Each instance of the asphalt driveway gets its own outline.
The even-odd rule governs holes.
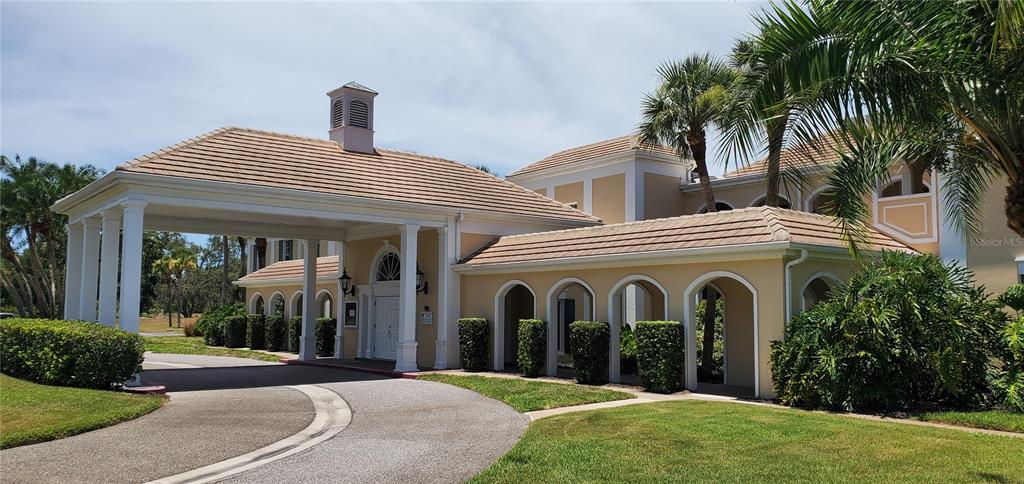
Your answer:
[[[223,357],[147,354],[143,382],[167,386],[170,400],[163,408],[133,421],[55,441],[0,451],[3,482],[92,482],[137,483],[174,475],[248,453],[302,431],[314,418],[314,408],[308,396],[284,385],[315,385],[337,393],[348,403],[353,416],[350,425],[332,438],[292,456],[273,461],[227,479],[236,482],[309,482],[330,480],[352,482],[452,482],[464,480],[483,469],[512,447],[525,429],[527,420],[508,406],[463,389],[432,382],[395,379],[346,370],[292,366]]]

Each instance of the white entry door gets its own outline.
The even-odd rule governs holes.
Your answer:
[[[375,298],[373,342],[373,358],[395,360],[398,337],[399,297],[395,296],[380,296]]]

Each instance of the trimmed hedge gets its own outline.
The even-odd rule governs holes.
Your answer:
[[[547,344],[547,324],[544,320],[530,319],[519,320],[518,333],[518,347],[517,360],[520,371],[524,377],[536,377],[541,375],[545,367]]]
[[[244,347],[246,343],[247,322],[248,318],[244,315],[233,315],[224,319],[224,346],[231,348],[237,348]]]
[[[622,374],[637,374],[637,345],[635,333],[631,327],[627,324],[623,324],[620,334],[620,370]]]
[[[336,330],[337,320],[333,318],[317,318],[315,322],[316,348],[316,352],[318,356],[333,356],[334,348],[334,341],[336,334]]]
[[[608,323],[593,321],[576,321],[570,324],[570,335],[569,340],[577,382],[584,384],[603,384],[608,382],[608,374],[610,331]]]
[[[295,353],[298,353],[300,348],[300,344],[302,320],[302,316],[293,316],[288,321],[288,351]]]
[[[485,318],[462,318],[458,320],[459,336],[459,350],[461,365],[464,370],[472,372],[481,371],[487,368],[487,364],[489,344],[489,332],[490,328],[489,321]]]
[[[266,345],[266,316],[259,314],[250,314],[247,318],[246,346],[251,349],[264,349]]]
[[[275,315],[266,317],[265,332],[265,345],[267,350],[272,351],[281,351],[286,350],[287,328],[286,319],[280,315]]]
[[[43,384],[105,389],[115,387],[132,378],[143,361],[144,343],[140,336],[95,323],[76,321],[13,318],[0,321],[0,346],[3,352],[0,367],[3,373]]]
[[[197,333],[202,335],[204,339],[204,343],[209,346],[223,346],[225,343],[225,338],[223,320],[227,317],[235,315],[246,315],[244,308],[241,304],[233,304],[231,305],[223,306],[206,312],[197,320],[195,329]]]
[[[684,346],[683,341],[683,328],[681,323],[677,321],[641,321],[636,323],[637,359],[639,374],[646,390],[658,393],[671,393],[679,390],[683,369]]]

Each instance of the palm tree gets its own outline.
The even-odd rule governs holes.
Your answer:
[[[175,307],[177,308],[177,326],[181,328],[181,312],[180,308],[181,290],[182,282],[186,274],[198,270],[198,265],[196,255],[193,251],[185,252],[174,258],[173,266],[171,270],[173,274]]]
[[[736,77],[735,71],[719,60],[713,58],[708,54],[686,56],[683,60],[662,64],[657,71],[662,83],[655,92],[645,95],[642,105],[642,121],[638,128],[638,137],[641,143],[646,145],[661,144],[671,147],[682,157],[691,157],[695,162],[708,213],[717,211],[706,161],[707,141],[707,128],[721,125],[725,119],[729,89]]]
[[[828,182],[835,188],[834,210],[854,252],[871,209],[863,199],[873,191],[876,180],[888,178],[893,160],[901,160],[917,174],[930,169],[942,176],[944,201],[951,206],[951,223],[972,236],[980,233],[980,206],[989,183],[1000,178],[1006,181],[1005,213],[1008,227],[1024,237],[1024,49],[1024,2],[975,0],[908,4],[893,0],[820,0],[803,6],[790,1],[775,5],[754,19],[760,29],[757,50],[766,68],[746,75],[744,83],[754,88],[767,88],[784,75],[788,91],[776,108],[788,108],[793,136],[807,144],[825,132],[841,145],[841,158]]]
[[[173,293],[174,279],[178,264],[178,259],[170,255],[166,255],[153,262],[152,268],[154,272],[160,274],[163,279],[168,292],[168,300],[166,301],[165,308],[167,315],[169,328],[173,326],[172,311],[174,304],[175,298]]]

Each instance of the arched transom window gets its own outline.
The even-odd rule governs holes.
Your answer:
[[[401,273],[400,259],[396,253],[390,252],[383,256],[378,263],[376,273],[376,281],[378,282],[395,281],[400,280],[400,271]]]

